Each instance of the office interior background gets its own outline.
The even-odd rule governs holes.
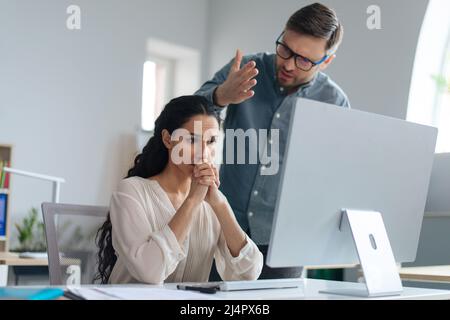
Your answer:
[[[291,0],[132,0],[57,0],[0,0],[0,143],[13,147],[12,168],[64,178],[66,182],[61,185],[60,202],[91,205],[108,205],[111,194],[130,166],[136,153],[151,133],[152,122],[158,109],[172,97],[192,93],[233,57],[238,47],[246,54],[265,51],[274,52],[275,42],[290,15],[299,8],[315,1]],[[321,2],[335,9],[345,28],[344,40],[331,67],[326,71],[348,94],[353,108],[439,127],[440,132],[417,260],[409,265],[450,265],[450,52],[449,12],[446,0],[325,0]],[[32,208],[40,208],[41,203],[52,199],[52,186],[48,182],[15,175],[11,179],[9,198],[10,249],[19,246],[16,223],[20,224]],[[73,4],[80,9],[80,28],[70,29],[70,16],[74,11],[67,11]],[[374,12],[367,11],[373,4],[379,8],[380,28],[369,28],[368,21]],[[45,277],[29,277],[19,284],[26,284],[46,281]],[[347,271],[346,277],[350,279],[356,275]],[[9,283],[15,275],[11,271]]]

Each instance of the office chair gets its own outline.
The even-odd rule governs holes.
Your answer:
[[[109,211],[108,207],[91,206],[51,203],[42,203],[42,209],[47,245],[49,267],[50,285],[71,285],[99,283],[101,281],[94,281],[98,262],[97,258],[98,248],[95,242],[97,231],[104,222]]]

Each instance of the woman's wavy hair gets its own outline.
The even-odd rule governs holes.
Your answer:
[[[191,95],[193,96],[181,96],[170,101],[165,107],[155,122],[154,133],[145,146],[140,154],[136,156],[133,167],[129,169],[126,178],[137,176],[144,178],[148,178],[156,175],[162,172],[168,163],[169,158],[169,153],[162,140],[162,132],[165,128],[170,134],[177,129],[180,128],[193,117],[199,115],[214,116],[220,124],[219,116],[214,107],[207,99],[201,96]],[[98,270],[94,280],[100,280],[102,284],[107,284],[112,271],[117,259],[112,243],[112,226],[109,212],[106,220],[97,232],[96,237],[96,243],[99,248],[98,255]]]

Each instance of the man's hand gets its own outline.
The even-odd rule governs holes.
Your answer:
[[[223,83],[216,88],[214,95],[214,101],[217,106],[225,106],[229,104],[238,104],[254,96],[254,91],[250,89],[256,85],[257,81],[253,78],[258,74],[258,70],[254,61],[249,61],[241,70],[240,66],[242,61],[242,53],[238,48],[234,61],[227,78]]]

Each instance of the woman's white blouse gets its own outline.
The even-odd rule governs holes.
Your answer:
[[[134,282],[156,284],[167,282],[207,282],[214,257],[218,272],[223,280],[256,280],[261,272],[263,264],[263,256],[253,241],[247,236],[247,243],[241,250],[237,257],[233,257],[228,248],[219,222],[212,208],[207,202],[203,201],[194,217],[189,234],[181,246],[168,224],[176,212],[168,196],[156,180],[151,180],[138,177],[131,177],[121,181],[117,191],[113,193],[110,206],[110,212],[112,227],[112,242],[118,259],[109,278],[109,283],[129,283]]]

